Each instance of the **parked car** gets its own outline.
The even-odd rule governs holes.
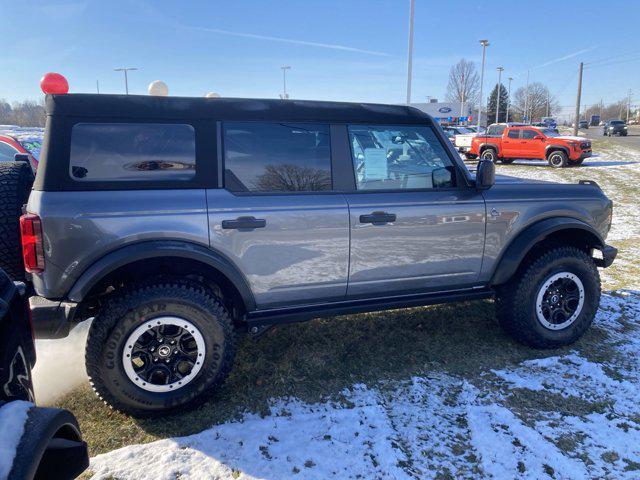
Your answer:
[[[586,120],[580,120],[579,123],[578,127],[581,129],[588,129],[589,127],[589,122]]]
[[[77,323],[93,316],[86,347],[86,369],[97,394],[114,408],[137,416],[157,415],[194,406],[216,391],[232,368],[238,333],[260,334],[272,325],[344,314],[495,297],[498,322],[519,341],[541,349],[571,344],[587,330],[597,310],[600,296],[599,268],[611,265],[617,250],[604,242],[611,223],[612,203],[594,182],[566,185],[505,178],[494,185],[494,162],[480,161],[475,175],[470,173],[431,116],[408,106],[325,102],[72,94],[46,97],[47,125],[58,135],[47,135],[38,175],[23,219],[25,268],[31,273],[38,308],[32,311],[36,330],[42,337],[63,337]]]
[[[471,140],[477,133],[473,130],[467,127],[460,126],[458,127],[450,127],[444,130],[452,133],[453,135],[452,142],[458,151],[462,153],[465,153],[469,151],[471,144]]]
[[[620,135],[621,136],[627,136],[628,128],[624,121],[620,120],[609,120],[604,124],[603,131],[603,135],[606,136]]]
[[[44,134],[44,129],[35,127],[20,127],[8,125],[0,125],[0,162],[14,162],[16,154],[26,155],[28,162],[31,166],[34,172],[36,171]]]
[[[40,479],[53,478],[62,480],[75,478],[87,468],[89,463],[87,445],[82,440],[80,429],[74,416],[69,411],[53,408],[43,408],[33,406],[34,396],[31,372],[36,360],[36,355],[24,284],[15,284],[0,268],[0,431],[4,440],[3,444],[4,450],[0,456],[0,475],[5,471],[8,479]],[[15,421],[21,414],[25,416],[24,423]],[[18,427],[23,432],[16,431]]]
[[[494,130],[491,125],[487,131],[501,131],[500,135],[479,135],[473,138],[470,154],[478,156],[486,160],[497,161],[507,164],[511,163],[516,159],[546,159],[551,166],[556,168],[579,165],[592,154],[591,141],[583,137],[562,136],[552,130],[523,125],[497,125]]]

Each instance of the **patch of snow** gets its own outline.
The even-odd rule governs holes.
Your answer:
[[[0,480],[7,479],[15,457],[17,447],[24,432],[24,427],[29,409],[34,406],[32,403],[24,401],[13,401],[3,405],[0,409]]]

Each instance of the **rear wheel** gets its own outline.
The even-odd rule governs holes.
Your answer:
[[[496,314],[500,325],[518,341],[536,348],[550,348],[571,344],[583,335],[593,321],[600,301],[600,281],[598,272],[592,258],[583,251],[573,247],[559,246],[538,254],[525,264],[509,283],[498,287],[496,298]]]
[[[25,274],[21,246],[19,219],[22,213],[22,207],[28,200],[34,178],[31,168],[26,162],[8,162],[0,164],[0,267],[14,280],[24,280]]]
[[[551,152],[548,156],[548,161],[549,165],[555,168],[562,168],[568,166],[568,157],[565,152],[558,150]]]
[[[495,163],[497,159],[497,155],[496,151],[492,148],[486,148],[482,153],[480,157],[483,160],[491,161]]]
[[[105,402],[116,409],[135,416],[154,416],[178,409],[190,408],[200,403],[213,393],[230,372],[235,350],[235,341],[232,322],[225,308],[208,290],[193,282],[152,283],[129,287],[114,296],[93,321],[87,341],[86,359],[87,371],[95,391]]]

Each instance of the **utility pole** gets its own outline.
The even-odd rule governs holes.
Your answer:
[[[631,99],[632,93],[631,89],[629,89],[628,95],[627,110],[626,117],[626,121],[627,125],[629,123],[630,113]]]
[[[96,86],[97,92],[99,95],[100,91],[99,86],[99,82],[100,81],[96,80]]]
[[[412,61],[413,47],[414,25],[414,10],[415,0],[410,0],[409,30],[408,45],[407,77],[407,83],[406,102],[409,106],[411,102],[411,94],[412,72]]]
[[[139,69],[136,67],[122,67],[120,68],[115,68],[114,71],[120,71],[124,72],[125,86],[125,91],[127,95],[129,94],[128,85],[128,79],[127,72],[130,71],[135,71]]]
[[[549,90],[547,90],[546,109],[546,116],[548,117],[550,113],[550,99],[549,94],[550,96]]]
[[[513,79],[512,77],[508,77],[508,101],[506,109],[506,122],[509,122],[509,111],[511,100],[511,83]]]
[[[482,99],[483,91],[484,69],[485,65],[486,55],[486,47],[489,46],[489,41],[485,39],[479,41],[483,48],[482,60],[481,75],[480,87],[479,96],[478,119],[477,124],[479,133],[481,125],[481,120],[483,97]]]
[[[460,118],[464,116],[464,112],[465,94],[466,83],[465,85],[465,74],[463,70],[462,75],[462,80],[461,99],[461,103],[459,119]]]
[[[523,120],[525,123],[528,119],[529,98],[529,70],[527,70],[527,76],[525,94],[525,101],[524,116]]]
[[[283,94],[281,95],[281,99],[288,99],[289,97],[286,91],[286,71],[292,68],[288,65],[284,65],[280,67],[282,69],[283,73]]]
[[[499,119],[500,102],[501,86],[501,74],[504,69],[501,65],[497,69],[499,75],[497,87],[497,97],[496,102],[497,100],[495,124],[496,123],[498,123]]]
[[[579,66],[578,86],[576,102],[575,121],[573,131],[574,136],[578,136],[578,131],[580,116],[580,111],[581,93],[582,87],[583,65],[582,61]]]

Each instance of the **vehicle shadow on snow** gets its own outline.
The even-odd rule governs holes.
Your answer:
[[[155,419],[134,420],[146,433],[155,437],[181,436],[196,433],[212,425],[240,417],[244,412],[258,412],[268,416],[270,399],[292,396],[311,403],[329,399],[341,401],[341,392],[358,383],[374,386],[388,380],[401,380],[437,372],[473,379],[484,372],[516,365],[525,360],[559,355],[576,348],[585,356],[591,351],[603,354],[599,349],[606,333],[594,327],[576,344],[566,349],[535,350],[517,343],[505,334],[495,322],[493,301],[481,301],[377,313],[346,316],[278,327],[256,341],[247,338],[240,343],[234,368],[227,382],[207,403],[192,411]]]

